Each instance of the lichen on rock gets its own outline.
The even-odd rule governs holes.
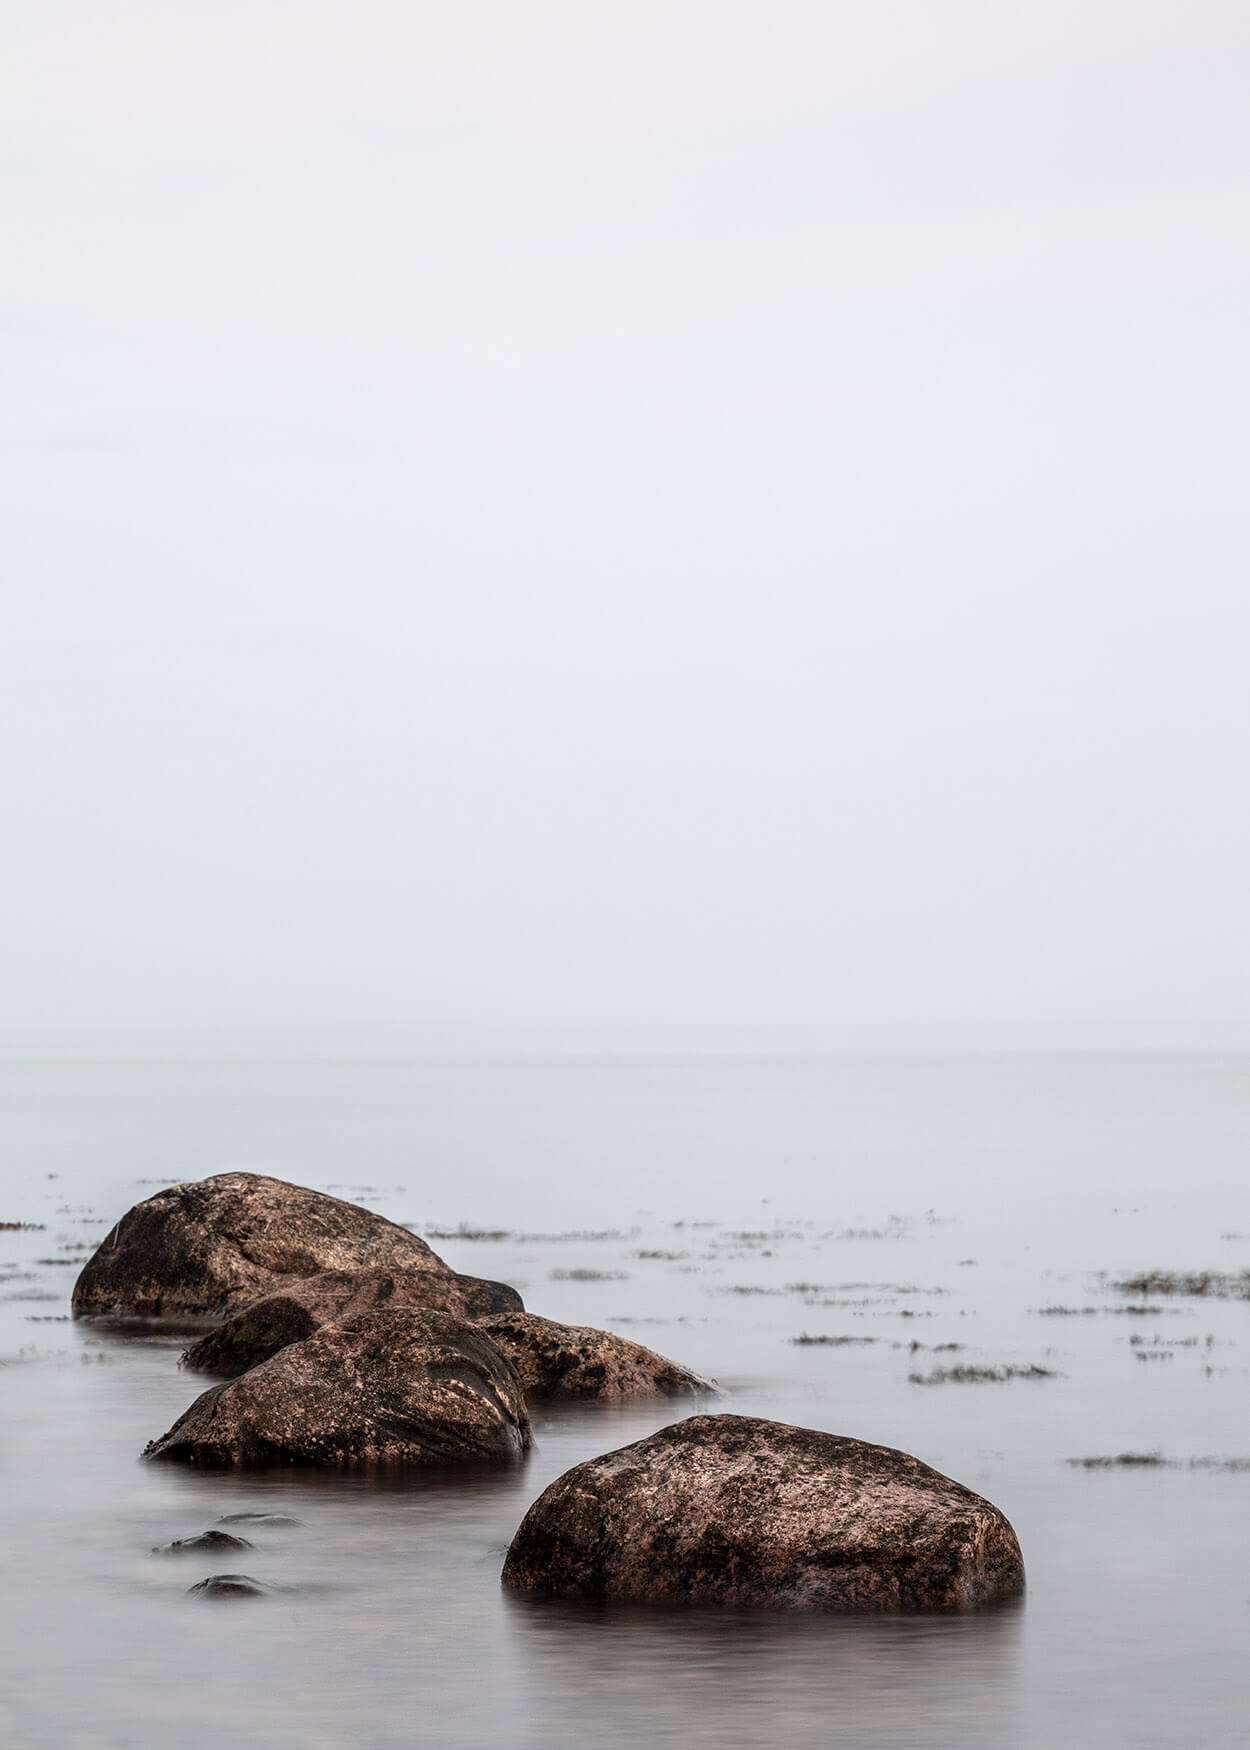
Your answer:
[[[262,1175],[234,1172],[171,1186],[131,1208],[113,1228],[80,1273],[72,1295],[75,1316],[159,1319],[200,1326],[222,1320],[231,1310],[292,1278],[303,1278],[329,1270],[418,1268],[452,1275],[450,1268],[416,1235],[375,1213],[326,1194]]]
[[[147,1458],[213,1467],[286,1464],[357,1465],[384,1464],[437,1465],[519,1459],[531,1446],[529,1421],[517,1372],[484,1333],[469,1322],[441,1312],[402,1310],[364,1313],[290,1345],[239,1378],[215,1386],[200,1395],[167,1433],[147,1446]]]
[[[644,1440],[574,1467],[552,1483],[528,1511],[510,1547],[502,1575],[505,1587],[538,1596],[837,1612],[958,1611],[982,1608],[1018,1596],[1024,1589],[1024,1565],[1012,1526],[994,1505],[903,1451],[747,1416],[704,1415],[671,1425]]]
[[[481,1318],[481,1327],[516,1366],[527,1393],[535,1397],[554,1397],[620,1399],[717,1394],[715,1383],[629,1339],[599,1329],[568,1325],[518,1310]]]
[[[441,1270],[376,1268],[364,1270],[326,1271],[313,1276],[284,1280],[280,1286],[250,1301],[185,1351],[180,1364],[191,1370],[233,1378],[264,1361],[291,1343],[303,1341],[321,1328],[368,1311],[423,1310],[442,1311],[472,1322],[481,1315],[522,1308],[521,1296],[509,1285]]]

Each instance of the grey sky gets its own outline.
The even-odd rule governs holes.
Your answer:
[[[1228,3],[660,4],[41,4],[9,14],[1,75],[3,572],[4,1025],[308,1020],[718,1022],[888,1028],[1196,1029],[1229,1040],[1250,1030],[1250,622],[1245,479],[1250,293],[1249,14]]]

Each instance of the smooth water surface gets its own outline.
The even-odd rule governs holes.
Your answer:
[[[407,1745],[661,1744],[988,1747],[1239,1745],[1246,1741],[1250,1604],[1250,1464],[1247,1386],[1250,1302],[1153,1296],[1146,1314],[1110,1286],[1117,1274],[1151,1267],[1240,1270],[1250,1261],[1247,1064],[1238,1058],[568,1058],[11,1064],[0,1072],[0,1220],[41,1223],[40,1231],[0,1232],[0,1507],[6,1568],[0,1646],[0,1739],[31,1750],[232,1742],[338,1750]],[[1018,1529],[1030,1580],[1023,1606],[977,1617],[850,1620],[601,1610],[516,1602],[498,1588],[503,1551],[530,1501],[567,1466],[689,1413],[684,1403],[535,1410],[537,1451],[521,1470],[464,1476],[193,1475],[138,1459],[207,1382],[179,1371],[180,1338],[115,1336],[68,1319],[69,1291],[84,1254],[126,1208],[163,1184],[231,1169],[264,1171],[348,1196],[418,1229],[505,1234],[431,1241],[458,1268],[515,1282],[534,1312],[618,1329],[722,1381],[726,1407],[903,1447],[995,1500]],[[291,1512],[301,1525],[251,1531],[256,1549],[228,1560],[150,1554],[236,1511]],[[277,1588],[263,1600],[216,1604],[187,1594],[196,1580],[234,1567]],[[912,1381],[950,1365],[1044,1367],[1055,1376],[967,1384]],[[1069,1458],[1158,1452],[1167,1466],[1088,1471]],[[795,1344],[798,1336],[856,1338],[849,1344]]]

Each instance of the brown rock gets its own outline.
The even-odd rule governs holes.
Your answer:
[[[157,1318],[192,1324],[218,1321],[235,1307],[281,1284],[283,1277],[303,1278],[327,1270],[358,1270],[373,1267],[422,1269],[450,1273],[449,1268],[422,1240],[381,1216],[336,1198],[258,1174],[228,1173],[168,1188],[132,1208],[112,1230],[79,1275],[72,1298],[75,1315]]]
[[[1024,1569],[1015,1533],[1001,1512],[984,1499],[902,1451],[756,1418],[711,1414],[676,1423],[642,1441],[576,1466],[555,1481],[529,1510],[509,1549],[502,1577],[506,1586],[538,1595],[853,1612],[976,1609],[1016,1596],[1024,1590]]]
[[[286,1280],[278,1288],[249,1302],[182,1354],[181,1365],[193,1370],[234,1377],[261,1363],[290,1343],[303,1341],[325,1325],[340,1322],[370,1310],[423,1309],[447,1312],[469,1322],[483,1315],[522,1307],[521,1297],[507,1285],[443,1271],[374,1269],[361,1271],[327,1271],[314,1276]]]
[[[537,1397],[634,1398],[716,1394],[718,1387],[687,1369],[630,1340],[602,1330],[567,1325],[518,1310],[480,1319],[481,1327],[517,1369],[526,1392]]]
[[[364,1313],[285,1348],[238,1379],[214,1386],[197,1398],[169,1432],[149,1445],[144,1456],[207,1466],[278,1464],[441,1464],[516,1459],[530,1447],[530,1430],[518,1375],[477,1327],[444,1312],[402,1310]]]

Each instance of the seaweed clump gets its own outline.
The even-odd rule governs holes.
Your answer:
[[[1145,1298],[1158,1295],[1250,1300],[1250,1269],[1233,1274],[1211,1271],[1186,1272],[1155,1270],[1116,1281],[1111,1285],[1119,1292]]]
[[[1056,1371],[1033,1364],[1026,1366],[1007,1365],[996,1367],[986,1367],[963,1365],[936,1368],[927,1374],[911,1373],[908,1377],[910,1383],[925,1385],[953,1383],[1001,1383],[1014,1379],[1046,1379],[1060,1377]]]

